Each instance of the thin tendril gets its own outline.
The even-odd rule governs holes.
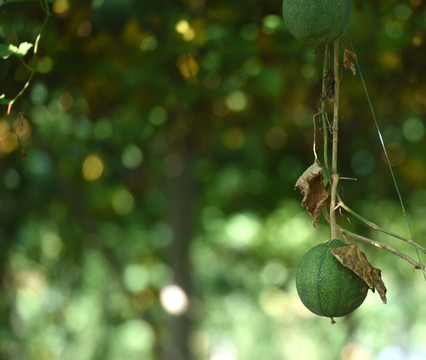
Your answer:
[[[355,59],[356,65],[368,102],[372,116],[380,141],[390,172],[393,182],[395,188],[397,193],[404,217],[405,217],[412,241],[415,242],[414,237],[413,231],[408,217],[405,208],[403,200],[393,171],[387,151],[380,128],[367,89],[359,64],[356,58]],[[422,271],[423,275],[426,281],[426,275],[425,268],[421,260],[420,254],[417,248],[415,248]],[[349,42],[352,52],[355,53],[354,47],[350,35],[348,28],[347,33]]]

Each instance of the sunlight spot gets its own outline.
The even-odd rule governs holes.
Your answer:
[[[152,51],[156,49],[158,44],[156,39],[155,36],[151,35],[148,35],[141,41],[140,48],[143,51]]]
[[[252,245],[255,241],[261,229],[261,225],[258,219],[254,215],[248,214],[244,214],[240,213],[232,216],[228,221],[225,227],[225,231],[228,237],[229,245],[238,248],[244,248]]]
[[[188,299],[187,295],[183,289],[177,285],[167,285],[161,289],[160,294],[160,298],[161,304],[165,311],[166,311],[170,314],[175,315],[181,315],[185,313],[188,307]]]
[[[408,118],[404,123],[402,127],[402,131],[404,136],[408,141],[413,142],[417,142],[419,141],[423,138],[425,131],[424,125],[422,121],[417,118]]]
[[[149,122],[153,124],[154,125],[161,125],[165,123],[167,119],[167,112],[165,108],[161,106],[154,106],[150,111],[148,116]]]
[[[52,8],[53,12],[58,15],[63,14],[69,10],[70,5],[68,0],[56,0],[53,5]]]
[[[133,169],[137,168],[142,162],[143,158],[143,154],[139,147],[133,144],[129,144],[131,145],[126,146],[122,153],[122,155],[121,159],[123,164],[126,168]]]
[[[54,261],[58,260],[60,254],[63,248],[63,242],[59,235],[54,232],[45,232],[41,238],[41,249],[44,256],[46,259]]]
[[[288,272],[286,267],[281,262],[275,261],[270,261],[265,265],[261,271],[260,275],[263,282],[268,285],[272,285],[279,286],[283,285],[286,280],[288,276]]]
[[[113,192],[111,199],[113,209],[116,213],[116,214],[124,216],[129,214],[133,211],[135,204],[134,198],[133,197],[131,193],[125,188],[119,188]]]
[[[179,56],[176,62],[176,65],[180,72],[185,78],[190,78],[188,79],[194,78],[197,74],[199,70],[199,66],[197,61],[195,59],[191,54],[184,54],[180,56]]]
[[[82,170],[83,178],[87,181],[94,181],[100,178],[104,170],[104,166],[103,162],[99,156],[95,154],[91,154],[86,157],[86,158],[83,163]]]
[[[234,91],[226,98],[225,102],[229,109],[235,112],[238,112],[243,110],[247,107],[248,103],[248,98],[246,94],[240,91]]]
[[[175,25],[175,29],[177,33],[181,34],[184,40],[189,41],[193,40],[195,36],[195,32],[194,30],[187,20],[181,20]]]
[[[145,289],[148,284],[149,280],[149,274],[146,268],[141,265],[137,264],[131,264],[125,267],[123,279],[126,287],[129,291],[133,293],[137,293]]]
[[[121,356],[113,358],[120,358],[123,354],[123,350],[125,354],[130,351],[137,354],[143,354],[147,353],[152,348],[155,341],[155,335],[154,331],[149,323],[143,320],[137,319],[139,320],[130,320],[119,326],[118,329],[115,340],[117,348],[116,352],[118,352]]]
[[[46,55],[38,60],[37,67],[37,71],[44,74],[48,73],[52,70],[54,65],[53,61],[51,57]]]

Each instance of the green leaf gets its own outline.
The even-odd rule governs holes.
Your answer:
[[[7,59],[9,56],[14,55],[21,57],[25,56],[29,50],[33,47],[33,43],[23,42],[18,47],[14,45],[10,44],[0,44],[0,55],[3,59]]]

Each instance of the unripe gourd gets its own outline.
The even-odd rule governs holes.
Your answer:
[[[362,304],[367,294],[368,288],[367,284],[353,272],[341,264],[334,256],[331,252],[331,249],[341,247],[347,245],[339,240],[332,240],[318,245],[308,251],[302,258],[297,270],[296,277],[296,286],[298,294],[303,304],[312,312],[321,316],[330,317],[334,323],[333,318],[344,316],[352,312]]]
[[[341,36],[345,30],[349,22],[351,11],[351,7],[350,0],[283,0],[282,7],[284,20],[289,30],[296,39],[316,46],[332,42]]]

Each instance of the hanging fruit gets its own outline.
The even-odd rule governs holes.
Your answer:
[[[351,7],[350,0],[283,0],[282,7],[284,20],[289,30],[296,39],[316,46],[332,42],[341,36],[345,30],[349,22],[351,11]]]
[[[352,271],[341,264],[331,252],[332,249],[343,247],[347,244],[339,240],[333,240],[317,245],[308,251],[303,257],[298,267],[296,275],[296,286],[298,294],[303,304],[311,311],[316,314],[321,316],[330,317],[334,324],[334,317],[339,317],[347,315],[359,307],[363,302],[366,297],[368,289],[367,283]]]

